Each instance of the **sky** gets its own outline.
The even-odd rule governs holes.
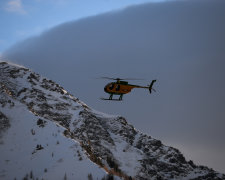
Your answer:
[[[224,69],[225,65],[225,1],[221,0],[210,1],[206,0],[173,1],[160,3],[146,3],[139,5],[131,1],[104,1],[98,1],[100,4],[93,4],[89,10],[85,1],[75,1],[80,5],[77,11],[68,11],[71,7],[70,1],[56,1],[63,4],[59,6],[55,1],[40,1],[21,1],[37,4],[32,8],[25,8],[29,5],[24,2],[22,11],[16,12],[7,10],[1,11],[5,17],[3,22],[11,22],[7,16],[11,15],[13,20],[19,24],[11,33],[17,33],[14,30],[27,30],[27,40],[17,43],[18,39],[7,34],[2,39],[11,39],[11,43],[3,47],[2,53],[4,58],[27,67],[57,82],[67,90],[93,108],[106,113],[122,115],[139,130],[161,140],[164,144],[179,148],[186,158],[194,160],[195,163],[209,166],[225,174],[225,133],[224,129],[225,125],[225,73]],[[156,79],[155,88],[157,92],[149,95],[147,91],[137,89],[125,96],[123,102],[109,102],[101,101],[99,97],[109,97],[104,92],[103,88],[110,81],[97,79],[102,76],[126,78],[137,78],[146,79],[142,81],[133,81],[128,83],[146,85],[150,83],[152,79]],[[32,37],[34,30],[28,30],[38,26],[41,26],[40,34]],[[56,15],[60,16],[70,13],[66,18],[56,22]],[[21,18],[27,23],[20,23],[15,18]],[[52,26],[47,25],[51,23],[47,17],[51,17],[52,14]],[[4,32],[11,32],[8,24]],[[42,7],[49,8],[51,12],[44,11]],[[63,8],[60,13],[56,13],[58,8]],[[32,21],[33,25],[24,25]],[[36,15],[28,16],[36,11]],[[33,10],[40,5],[40,9]],[[102,14],[100,13],[110,11],[109,13]],[[8,47],[16,42],[14,46]]]
[[[159,2],[165,0],[99,0],[94,1],[92,0],[0,0],[0,54],[6,49],[17,42],[25,39],[33,35],[37,35],[50,28],[65,22],[78,19],[85,17],[94,15],[110,11],[124,8],[130,5],[138,4],[148,2]]]

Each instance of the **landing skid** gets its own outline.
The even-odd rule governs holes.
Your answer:
[[[99,99],[103,100],[116,101],[122,101],[122,98],[121,100],[119,99],[109,99],[105,98],[101,98]]]

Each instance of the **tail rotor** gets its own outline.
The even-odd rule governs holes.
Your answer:
[[[152,80],[151,84],[149,86],[149,91],[151,95],[152,91],[156,92],[156,90],[152,87],[153,85],[156,81],[157,80]]]

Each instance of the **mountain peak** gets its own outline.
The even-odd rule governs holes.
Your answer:
[[[195,165],[192,161],[187,161],[178,149],[163,145],[161,141],[155,139],[137,130],[131,125],[127,121],[124,117],[109,115],[95,111],[77,98],[72,95],[65,90],[60,85],[33,72],[27,68],[4,62],[0,62],[0,104],[1,108],[0,113],[1,146],[0,153],[4,155],[0,162],[0,176],[7,179],[12,178],[22,178],[25,173],[31,171],[36,177],[50,179],[54,177],[58,172],[63,173],[58,164],[62,163],[66,173],[61,174],[61,178],[65,174],[69,180],[79,175],[73,173],[74,168],[80,169],[84,173],[79,178],[84,179],[85,173],[95,173],[95,178],[99,178],[103,176],[105,172],[113,175],[119,179],[208,179],[225,179],[224,175],[216,172],[208,167]],[[50,170],[40,171],[40,165],[36,162],[44,162],[47,154],[51,160],[46,164]],[[19,171],[14,171],[13,177],[10,173],[15,168],[22,168],[24,174]],[[31,168],[27,160],[31,160],[36,165]],[[54,151],[58,151],[57,162],[54,158]],[[55,139],[55,134],[60,137],[61,144]],[[24,159],[19,156],[24,147],[26,147],[23,153]],[[51,143],[57,141],[58,148],[54,149],[56,145]],[[23,136],[23,131],[27,132],[27,136]],[[23,138],[28,139],[27,142],[23,142]],[[78,161],[74,154],[82,160]],[[15,144],[10,143],[15,140]],[[23,168],[20,166],[24,164]]]

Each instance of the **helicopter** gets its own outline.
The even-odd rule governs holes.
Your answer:
[[[101,77],[103,79],[115,80],[115,82],[111,82],[107,84],[104,88],[104,91],[110,95],[108,99],[106,98],[101,98],[101,100],[113,100],[122,101],[124,93],[125,94],[130,93],[133,88],[141,88],[148,89],[151,95],[152,91],[156,92],[156,90],[152,88],[153,84],[157,81],[156,80],[152,80],[151,84],[148,86],[143,86],[130,84],[129,85],[127,81],[123,81],[126,80],[143,80],[141,79],[123,79],[117,78]],[[120,95],[119,98],[120,99],[113,99],[113,95]]]

